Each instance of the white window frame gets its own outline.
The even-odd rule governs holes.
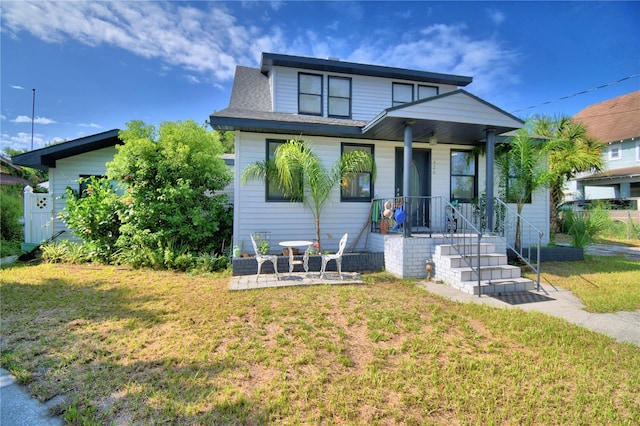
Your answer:
[[[623,159],[622,158],[622,148],[621,143],[613,143],[609,145],[608,150],[608,157],[610,161],[619,160]],[[617,150],[617,155],[614,155],[614,148],[618,149]]]

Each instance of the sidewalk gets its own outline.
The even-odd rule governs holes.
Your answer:
[[[0,425],[15,426],[58,426],[63,424],[62,417],[54,417],[49,415],[47,405],[41,403],[31,397],[27,390],[16,382],[14,377],[10,373],[4,369],[0,368]]]
[[[584,310],[584,306],[579,299],[569,291],[542,283],[540,292],[534,291],[493,297],[486,295],[480,297],[465,293],[445,284],[438,284],[434,282],[423,281],[418,284],[430,292],[454,301],[472,303],[478,303],[500,308],[517,308],[526,311],[536,311],[565,319],[569,322],[609,336],[620,342],[627,342],[640,346],[640,310],[611,313],[591,313]]]

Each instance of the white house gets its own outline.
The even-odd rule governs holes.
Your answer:
[[[346,150],[361,149],[373,154],[377,167],[377,179],[365,174],[347,182],[333,194],[321,214],[322,249],[335,250],[341,235],[349,233],[349,249],[384,252],[386,269],[400,276],[425,276],[425,261],[435,256],[438,237],[446,234],[447,218],[455,211],[459,235],[475,224],[487,238],[496,229],[505,227],[505,207],[492,201],[498,193],[493,164],[494,144],[506,133],[522,127],[521,120],[462,89],[473,81],[470,77],[341,61],[270,53],[263,53],[260,68],[237,66],[229,107],[210,115],[210,124],[217,129],[235,131],[235,174],[238,178],[249,164],[270,158],[279,144],[291,139],[301,139],[309,143],[329,168]],[[253,181],[243,184],[235,178],[234,244],[250,252],[250,233],[268,232],[273,244],[283,240],[315,238],[313,216],[301,203],[282,198],[268,182]],[[538,191],[524,210],[522,225],[542,231],[523,234],[523,246],[548,243],[548,191]],[[378,210],[388,201],[404,205],[409,216],[402,227],[385,235],[380,234]],[[486,146],[486,156],[478,158],[472,150],[478,146]],[[512,235],[496,245],[498,252],[504,253]],[[486,215],[474,207],[487,198]],[[502,216],[491,214],[500,209]]]
[[[605,166],[603,171],[599,173],[586,173],[568,183],[567,199],[589,200],[604,199],[634,199],[640,201],[640,90],[589,106],[584,109],[574,116],[575,120],[585,124],[588,133],[603,143],[602,153]]]

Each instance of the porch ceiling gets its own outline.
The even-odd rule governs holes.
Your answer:
[[[485,140],[487,129],[491,128],[498,135],[520,128],[524,125],[523,121],[476,97],[463,90],[459,90],[449,93],[386,109],[363,128],[363,135],[375,139],[400,141],[404,140],[404,130],[406,123],[413,123],[413,142],[429,143],[433,135],[438,143],[453,144],[475,144]]]

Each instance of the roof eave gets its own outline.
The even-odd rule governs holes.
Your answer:
[[[466,86],[473,81],[473,77],[448,74],[437,73],[375,65],[357,63],[331,59],[323,59],[271,53],[263,53],[261,63],[260,69],[262,73],[267,74],[270,72],[273,66],[279,66],[312,70],[330,72],[398,79],[410,80],[460,86]]]

